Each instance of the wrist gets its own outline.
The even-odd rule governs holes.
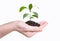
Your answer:
[[[13,27],[12,26],[13,31],[17,31],[18,27],[18,25],[19,21],[14,21],[13,23],[12,21],[12,25]]]
[[[19,27],[21,27],[21,22],[23,21],[15,21],[14,24],[15,25],[14,28],[15,31],[20,31],[23,30]]]

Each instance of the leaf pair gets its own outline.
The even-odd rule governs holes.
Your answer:
[[[38,18],[38,13],[37,12],[33,12],[34,14],[29,18],[32,19],[34,17]],[[30,14],[26,13],[23,15],[23,19],[29,15]]]
[[[20,6],[19,12],[20,12],[27,8],[28,7],[23,6],[21,8]],[[31,5],[33,4],[29,4],[29,8],[30,12],[33,6]]]

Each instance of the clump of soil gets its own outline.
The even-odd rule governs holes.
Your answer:
[[[31,26],[38,26],[39,27],[41,25],[35,22],[30,20],[31,21],[27,21],[26,23]]]

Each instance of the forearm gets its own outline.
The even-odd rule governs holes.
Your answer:
[[[0,38],[11,32],[15,30],[14,27],[15,27],[14,23],[10,22],[12,23],[7,23],[0,26]]]

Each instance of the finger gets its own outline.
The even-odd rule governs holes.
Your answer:
[[[37,32],[41,32],[42,31],[39,27],[33,26],[29,26],[25,31]]]
[[[21,33],[30,38],[31,37],[37,33],[38,32],[21,32]]]
[[[41,25],[40,28],[43,29],[48,23],[45,21],[41,21],[40,24]]]
[[[41,25],[42,25],[48,22],[46,21],[42,21],[38,23]]]

